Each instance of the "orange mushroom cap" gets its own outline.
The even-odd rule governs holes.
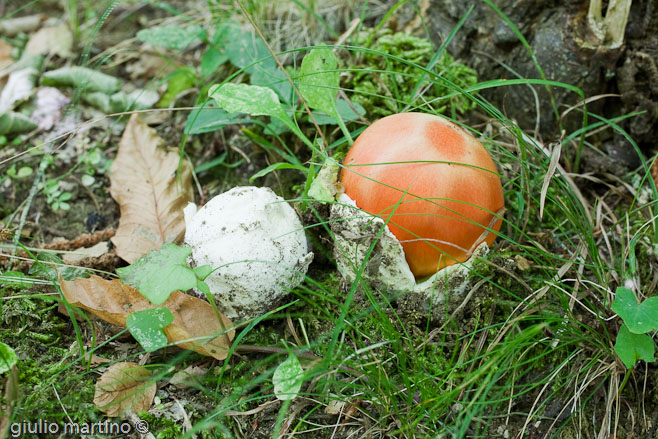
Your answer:
[[[375,122],[360,135],[348,153],[340,177],[346,193],[364,211],[388,221],[388,227],[402,245],[408,265],[416,278],[429,276],[447,266],[466,261],[477,246],[486,241],[490,247],[497,233],[487,232],[488,227],[498,233],[503,221],[495,215],[505,206],[501,182],[491,156],[477,139],[457,125],[441,117],[420,113],[402,113],[385,117]]]

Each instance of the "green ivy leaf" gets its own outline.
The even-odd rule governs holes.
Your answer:
[[[209,265],[202,265],[204,266],[199,266],[194,268],[193,270],[197,278],[202,281],[213,271],[213,268]]]
[[[637,360],[643,360],[647,362],[654,362],[655,345],[651,337],[646,334],[633,334],[626,325],[622,325],[616,339],[614,350],[628,369],[632,368],[635,364]]]
[[[226,83],[222,85],[217,84],[210,87],[208,93],[210,97],[214,99],[218,106],[229,112],[233,112],[246,113],[254,116],[263,115],[274,117],[290,127],[293,123],[283,108],[276,94],[271,88],[244,84]]]
[[[225,23],[223,23],[217,26],[210,42],[210,46],[203,55],[201,61],[201,72],[203,76],[207,76],[213,73],[223,64],[228,60],[227,47],[230,47],[228,41],[231,36],[232,25]]]
[[[152,352],[167,346],[168,341],[163,329],[174,321],[174,317],[171,311],[165,307],[157,308],[134,312],[129,315],[126,320],[126,325],[129,331],[140,344],[145,351]]]
[[[343,99],[337,99],[336,104],[336,108],[341,118],[344,122],[352,121],[357,119],[361,116],[365,115],[366,111],[361,105],[355,102],[351,102],[349,103]],[[336,124],[338,123],[336,119],[322,111],[316,111],[312,113],[318,125],[323,125]]]
[[[338,59],[331,49],[314,49],[305,56],[302,62],[298,78],[300,91],[311,108],[323,111],[332,117],[337,118],[336,101],[339,85]]]
[[[196,109],[190,112],[186,120],[185,131],[186,134],[199,134],[216,131],[227,125],[251,123],[252,120],[244,117],[243,113],[229,113],[222,109],[213,106]]]
[[[273,378],[274,390],[276,397],[280,400],[291,400],[297,397],[303,383],[304,373],[300,363],[296,356],[292,355],[289,355],[288,359],[281,363],[274,372]]]
[[[34,263],[29,270],[29,274],[37,276],[38,275],[48,280],[58,280],[58,274],[61,275],[64,280],[71,281],[77,278],[88,278],[89,274],[87,269],[81,267],[67,266],[62,259],[51,253],[42,253],[37,255],[37,259],[41,263]]]
[[[638,304],[634,294],[630,289],[623,287],[616,288],[616,296],[611,308],[616,313],[620,316],[630,331],[635,334],[642,334],[653,330],[658,329],[658,297],[651,297]]]
[[[204,29],[198,25],[193,25],[184,27],[173,25],[157,26],[147,29],[140,30],[137,34],[137,38],[141,41],[155,46],[179,50],[183,50],[193,43],[202,39],[205,35]]]
[[[180,93],[191,88],[195,85],[197,79],[194,70],[188,67],[182,67],[168,76],[167,91],[163,94],[158,103],[157,106],[161,108],[165,108],[169,107]]]
[[[292,87],[283,73],[279,68],[266,46],[261,39],[252,33],[242,31],[237,25],[233,24],[229,31],[230,44],[227,44],[227,54],[231,63],[237,67],[245,70],[250,76],[251,85],[267,86],[272,89],[286,102],[290,102],[292,95]]]
[[[169,243],[165,243],[157,250],[153,250],[129,266],[117,269],[117,274],[124,283],[135,287],[145,297],[151,302],[157,305],[164,303],[172,292],[178,290],[184,291],[193,288],[197,285],[197,278],[193,269],[189,267],[186,260],[192,251],[192,248],[182,247]]]
[[[1,342],[0,343],[0,375],[8,371],[17,363],[18,359],[16,352],[9,346]]]

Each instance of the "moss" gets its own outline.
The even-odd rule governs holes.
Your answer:
[[[140,414],[140,419],[147,422],[149,426],[149,430],[156,439],[175,439],[180,437],[184,434],[182,425],[171,419],[164,416],[156,416],[146,412]]]
[[[457,61],[445,51],[431,71],[438,75],[428,79],[424,84],[434,83],[434,85],[423,93],[422,97],[413,96],[418,81],[424,72],[417,67],[393,58],[369,52],[358,52],[357,62],[350,68],[361,70],[352,73],[349,83],[353,84],[354,94],[353,100],[365,108],[370,119],[399,112],[408,104],[420,105],[424,102],[431,102],[431,108],[438,112],[443,113],[449,110],[461,113],[474,108],[475,103],[460,93],[445,100],[443,97],[455,91],[445,84],[450,82],[461,88],[467,88],[477,83],[476,71]],[[403,33],[393,33],[388,28],[373,35],[373,30],[360,33],[356,40],[356,45],[367,45],[371,41],[370,49],[400,58],[423,67],[428,67],[436,50],[430,40]]]

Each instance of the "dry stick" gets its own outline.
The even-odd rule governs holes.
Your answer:
[[[320,149],[323,154],[325,151],[325,145],[329,145],[313,114],[307,104],[301,93],[295,85],[292,79],[282,64],[265,38],[259,27],[253,20],[242,4],[241,0],[236,0],[241,10],[263,42],[281,71],[282,71],[288,81],[291,85],[295,93],[301,101],[305,110],[312,122],[317,132],[322,139],[323,143],[320,145]]]

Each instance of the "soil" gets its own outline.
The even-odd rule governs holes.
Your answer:
[[[658,136],[658,71],[655,66],[658,59],[658,5],[652,0],[639,0],[632,3],[623,46],[617,49],[607,49],[603,47],[587,48],[590,37],[585,20],[589,2],[580,0],[562,1],[502,0],[494,3],[518,28],[528,42],[547,79],[574,85],[580,88],[587,99],[608,93],[618,95],[599,99],[587,105],[589,110],[608,118],[638,112],[645,113],[619,123],[641,147],[645,155],[653,154]],[[426,12],[431,34],[436,44],[444,42],[459,20],[473,7],[472,13],[447,48],[456,56],[465,60],[478,71],[480,79],[519,78],[541,78],[528,52],[510,26],[491,8],[483,2],[472,3],[449,0],[430,0]],[[574,92],[558,87],[552,87],[550,96],[544,87],[537,85],[531,91],[529,86],[500,87],[484,92],[485,96],[499,103],[504,112],[524,129],[532,131],[538,126],[538,134],[546,142],[560,138],[562,134],[551,104],[551,95],[558,106],[559,114],[582,100]],[[639,163],[638,156],[620,134],[612,135],[608,134],[598,139],[598,148],[616,163],[617,173],[637,167]],[[583,125],[582,115],[576,110],[560,122],[567,134]],[[535,109],[536,95],[539,102],[539,114]]]

